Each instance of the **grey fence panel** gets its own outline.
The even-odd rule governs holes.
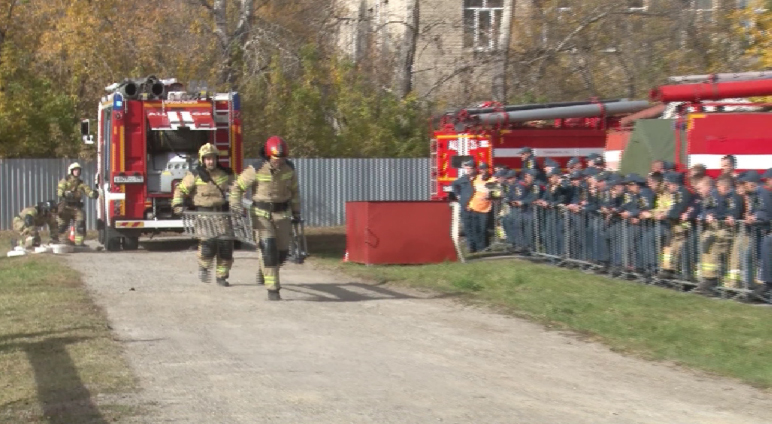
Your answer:
[[[430,162],[428,158],[374,158],[370,159],[316,158],[292,159],[298,171],[303,214],[308,226],[345,226],[345,205],[347,201],[424,201],[430,198]],[[13,217],[22,209],[43,200],[56,199],[56,188],[58,181],[66,175],[67,167],[75,160],[67,159],[0,159],[0,229],[6,230],[11,228]],[[96,170],[96,161],[78,161],[83,167],[82,179],[92,187]],[[95,201],[87,197],[85,209],[88,229],[96,229],[95,210]],[[258,159],[245,159],[245,166],[255,164]]]
[[[72,163],[77,161],[82,167],[82,173],[81,177],[85,183],[93,187],[96,168],[96,162],[74,160],[76,159],[45,159],[0,159],[0,229],[6,230],[11,228],[13,218],[23,209],[45,200],[57,200],[56,191],[59,180],[66,176],[68,166]],[[95,229],[95,201],[89,198],[85,198],[86,225],[88,229]]]

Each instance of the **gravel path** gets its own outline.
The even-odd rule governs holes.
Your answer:
[[[140,422],[155,423],[447,423],[588,424],[621,423],[735,424],[772,422],[772,395],[741,384],[619,355],[600,345],[580,341],[522,320],[485,312],[430,295],[364,283],[294,263],[283,268],[284,302],[268,302],[264,288],[253,284],[256,258],[252,252],[237,251],[229,289],[196,281],[195,251],[157,249],[170,243],[152,241],[143,245],[150,251],[76,253],[67,256],[71,265],[82,272],[98,303],[105,308],[116,336],[124,343],[129,360],[144,388],[137,402],[152,405]]]

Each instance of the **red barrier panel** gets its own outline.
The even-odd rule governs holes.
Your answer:
[[[424,264],[458,260],[450,235],[451,221],[451,210],[449,204],[444,202],[428,201],[401,202],[396,201],[372,201],[368,202],[346,202],[347,245],[348,261],[366,264]]]

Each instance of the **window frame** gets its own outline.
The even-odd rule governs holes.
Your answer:
[[[482,5],[478,6],[470,6],[471,0],[463,0],[462,5],[462,19],[463,37],[462,44],[463,48],[481,52],[493,52],[499,50],[499,39],[501,32],[505,0],[500,0],[500,6],[491,6],[489,3],[497,0],[477,0]],[[488,13],[488,26],[487,31],[483,31],[480,18],[482,13]],[[472,11],[473,17],[471,25],[467,25],[467,15],[468,11]],[[488,39],[487,46],[481,42],[481,35],[487,35]],[[471,45],[468,43],[468,39],[471,31]]]

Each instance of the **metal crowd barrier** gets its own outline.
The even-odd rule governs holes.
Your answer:
[[[671,222],[654,219],[630,219],[617,214],[603,214],[598,212],[574,211],[563,205],[556,207],[527,206],[516,207],[495,202],[490,215],[491,221],[488,248],[471,256],[466,248],[466,238],[459,235],[463,225],[462,212],[457,202],[453,202],[451,235],[461,261],[465,262],[474,257],[502,253],[539,259],[551,264],[669,288],[681,291],[698,290],[703,275],[714,279],[714,285],[706,288],[723,299],[752,300],[758,287],[756,282],[762,242],[766,232],[755,226],[738,223],[692,221],[688,222]],[[762,300],[772,304],[768,293]],[[663,274],[669,269],[671,274]]]

